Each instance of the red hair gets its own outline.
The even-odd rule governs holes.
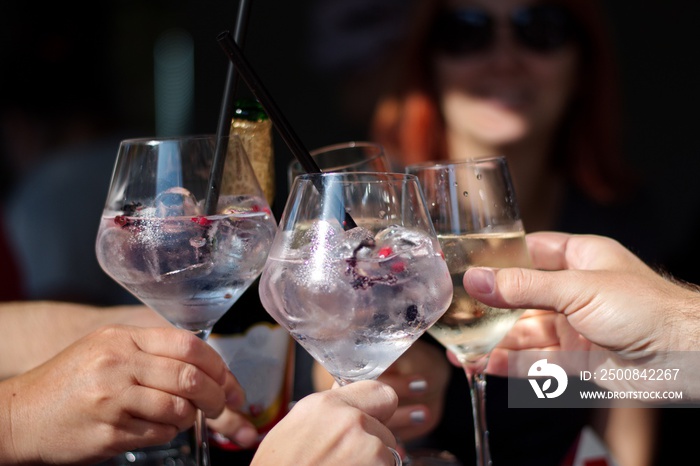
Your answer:
[[[572,102],[560,126],[550,159],[553,168],[560,171],[593,200],[603,203],[611,203],[625,196],[633,185],[635,179],[621,152],[621,112],[615,59],[611,51],[612,45],[600,6],[593,0],[557,0],[572,13],[580,29],[579,45],[582,71],[577,96]],[[414,16],[413,35],[405,40],[403,53],[397,54],[397,60],[389,64],[388,88],[392,90],[383,95],[376,105],[370,128],[371,137],[386,147],[388,153],[397,157],[405,164],[446,158],[445,127],[431,80],[429,33],[433,22],[440,9],[439,2],[424,1],[419,4]]]

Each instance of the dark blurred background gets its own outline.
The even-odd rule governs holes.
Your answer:
[[[133,299],[103,275],[94,257],[94,238],[119,140],[127,137],[215,132],[228,63],[216,40],[219,31],[234,28],[238,2],[214,0],[168,1],[28,2],[21,0],[4,0],[0,5],[0,211],[11,256],[6,259],[0,279],[0,299],[65,299],[102,304],[132,303]],[[341,141],[364,139],[377,87],[372,75],[385,53],[391,52],[408,0],[253,0],[244,52],[308,149]],[[655,203],[648,208],[648,221],[674,231],[680,245],[700,234],[700,211],[697,175],[700,164],[700,142],[696,128],[700,106],[700,67],[696,64],[700,39],[700,2],[689,0],[648,0],[629,2],[605,0],[622,70],[626,155],[656,190]],[[676,426],[681,410],[671,410],[663,421],[660,466],[694,458],[693,431]],[[274,209],[279,214],[286,198],[285,169],[292,156],[276,133],[275,147],[279,185]],[[688,279],[700,283],[697,251],[676,251]],[[71,283],[60,289],[51,289],[51,274]],[[239,97],[251,97],[241,82]],[[11,259],[20,281],[13,283]],[[700,419],[694,408],[685,418]]]
[[[156,135],[154,76],[154,48],[172,38],[171,43],[184,42],[194,60],[192,91],[186,124],[174,129],[183,132],[211,132],[215,131],[228,62],[215,40],[221,30],[234,28],[238,2],[213,0],[167,1],[104,0],[83,5],[76,2],[41,3],[7,0],[0,5],[1,107],[11,103],[30,104],[39,110],[73,103],[109,111],[113,126],[136,135]],[[370,79],[373,66],[389,48],[403,11],[411,2],[403,0],[298,0],[293,2],[254,0],[244,48],[248,58],[308,148],[363,137],[374,97]],[[691,188],[700,143],[694,136],[694,112],[700,101],[695,47],[700,43],[700,31],[695,24],[700,14],[700,3],[687,0],[647,0],[640,2],[605,1],[617,39],[617,47],[623,74],[628,157],[655,177],[679,163],[689,165],[672,184],[674,189]],[[348,103],[340,91],[355,79],[368,82],[366,100]],[[165,66],[160,79],[170,79],[171,90],[188,88],[182,76],[187,72]],[[14,171],[30,167],[33,160],[13,160],[3,167],[3,182],[12,184]],[[291,157],[282,143],[276,152],[281,160]],[[68,60],[60,53],[74,53]],[[3,160],[8,156],[3,143]],[[241,94],[248,92],[241,84]]]

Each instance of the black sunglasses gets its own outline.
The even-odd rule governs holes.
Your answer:
[[[560,49],[574,40],[576,33],[575,20],[565,8],[553,5],[536,5],[515,9],[509,18],[509,23],[519,44],[532,51],[546,53]],[[441,13],[434,24],[431,35],[433,46],[446,54],[456,56],[481,52],[489,49],[494,44],[496,20],[490,13],[478,8],[469,8]]]

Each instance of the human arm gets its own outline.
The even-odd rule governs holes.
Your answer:
[[[23,373],[36,367],[53,357],[77,340],[102,326],[113,324],[131,325],[145,328],[152,327],[172,328],[171,324],[156,312],[143,305],[102,307],[57,301],[25,301],[0,303],[0,328],[13,328],[12,332],[7,332],[5,339],[0,340],[0,381]],[[224,435],[245,447],[257,441],[257,431],[241,413],[227,406],[216,419],[207,419],[208,424]]]
[[[395,459],[387,447],[396,448],[396,441],[390,430],[383,424],[391,417],[397,406],[397,397],[394,391],[386,385],[375,381],[360,381],[345,386],[311,394],[297,402],[291,411],[268,433],[258,449],[251,466],[305,466],[342,465],[346,466],[393,465]]]
[[[127,306],[101,307],[65,302],[48,301],[20,301],[0,303],[0,328],[13,329],[5,333],[0,341],[0,380],[20,374],[35,367],[53,357],[72,343],[105,324],[126,324],[144,327],[171,326],[168,322],[149,308],[141,305]]]
[[[593,370],[604,363],[609,367],[627,368],[652,363],[647,357],[662,358],[670,352],[696,350],[700,334],[700,294],[694,288],[676,283],[655,272],[627,249],[612,239],[598,236],[544,232],[527,235],[528,245],[535,269],[510,268],[506,269],[471,268],[465,273],[464,284],[469,294],[488,305],[507,308],[543,309],[547,311],[527,311],[492,354],[487,371],[506,376],[510,351],[529,349],[575,351],[590,351],[586,369]],[[600,383],[608,388],[614,386]]]
[[[223,361],[211,347],[187,331],[171,328],[143,328],[117,325],[100,328],[71,345],[47,362],[21,375],[0,382],[0,423],[0,464],[46,463],[59,464],[91,464],[130,449],[162,444],[193,424],[197,409],[202,409],[207,416],[216,417],[228,406],[235,409],[244,401],[243,391]]]
[[[647,404],[641,402],[635,407],[625,404],[625,406],[618,406],[613,402],[609,408],[597,410],[593,420],[592,425],[599,434],[619,466],[649,466],[653,464],[658,444],[659,433],[658,428],[660,410]]]
[[[498,271],[493,296],[476,289],[476,284],[465,275],[465,286],[470,294],[488,303],[513,304],[526,308],[543,308],[562,312],[528,311],[493,352],[488,371],[507,376],[509,355],[514,351],[524,349],[576,351],[593,350],[598,354],[611,349],[612,360],[626,367],[634,367],[636,356],[648,351],[667,351],[675,346],[672,328],[665,328],[663,317],[682,320],[682,314],[673,318],[674,314],[698,298],[693,292],[660,276],[616,242],[602,237],[564,235],[553,233],[533,233],[528,236],[528,244],[535,266],[545,272],[509,269]],[[658,410],[641,402],[638,407],[631,407],[628,402],[624,407],[613,404],[613,409],[596,410],[593,424],[620,465],[647,465],[653,463],[657,434]]]

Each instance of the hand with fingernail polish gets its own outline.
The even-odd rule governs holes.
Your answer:
[[[399,400],[399,407],[387,424],[398,438],[404,443],[421,437],[432,431],[440,420],[440,416],[443,410],[445,393],[450,378],[451,370],[442,347],[428,343],[419,339],[393,364],[377,379],[392,387],[397,393]],[[326,390],[334,384],[334,379],[320,364],[313,362],[313,384],[317,391]]]
[[[445,394],[450,377],[450,368],[443,349],[419,339],[391,366],[378,379],[391,386],[396,392],[399,398],[399,407],[387,424],[402,442],[409,442],[425,435],[434,429],[440,419],[445,400]]]

